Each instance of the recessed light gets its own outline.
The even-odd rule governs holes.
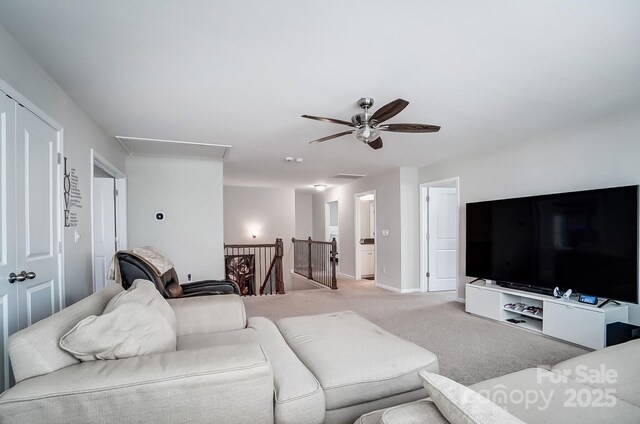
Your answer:
[[[304,159],[300,157],[299,157],[294,160],[298,163],[302,163]]]
[[[292,157],[286,157],[284,158],[286,162],[291,162],[295,159]]]
[[[322,184],[317,184],[313,186],[316,190],[321,192],[326,190],[327,186],[328,185]]]

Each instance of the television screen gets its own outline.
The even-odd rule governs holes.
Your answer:
[[[576,292],[624,301],[638,303],[638,186],[623,187],[472,203],[467,203],[466,248],[466,276],[502,281],[551,290],[556,286]]]

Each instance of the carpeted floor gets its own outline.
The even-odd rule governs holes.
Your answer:
[[[466,385],[496,377],[519,370],[540,365],[550,365],[587,352],[587,350],[533,333],[467,314],[464,310],[464,304],[456,301],[454,292],[398,294],[375,287],[373,281],[339,280],[339,290],[317,289],[292,291],[282,296],[268,296],[244,298],[248,316],[264,316],[274,320],[290,316],[309,315],[346,310],[353,310],[391,332],[426,348],[438,356],[442,374]]]

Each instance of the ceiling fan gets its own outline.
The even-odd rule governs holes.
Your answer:
[[[369,109],[373,106],[374,102],[373,98],[367,97],[359,99],[358,104],[364,111],[353,116],[350,122],[342,120],[308,115],[302,115],[302,117],[331,123],[346,125],[355,129],[327,136],[310,142],[310,144],[314,144],[351,134],[358,140],[363,142],[373,149],[379,149],[383,147],[383,143],[379,133],[382,131],[413,133],[428,133],[440,131],[440,126],[421,124],[410,124],[406,123],[390,124],[382,124],[386,121],[401,112],[410,103],[402,99],[397,99],[383,106],[373,113],[369,113]]]

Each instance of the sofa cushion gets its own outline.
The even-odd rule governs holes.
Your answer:
[[[381,416],[380,424],[421,424],[425,423],[432,424],[449,424],[449,422],[442,414],[432,400],[425,399],[390,408],[384,411]]]
[[[428,393],[442,415],[452,424],[524,424],[522,421],[486,398],[471,389],[440,375],[420,370],[419,374]]]
[[[640,357],[640,340],[635,340],[589,353],[560,363],[552,367],[552,371],[565,375],[578,383],[603,390],[614,391],[616,397],[640,407]]]
[[[110,300],[101,315],[92,315],[80,321],[60,339],[60,347],[82,361],[88,361],[100,359],[119,359],[162,352],[174,351],[176,347],[176,321],[174,312],[157,290],[152,282],[140,279],[135,281],[129,290],[119,293]]]
[[[297,424],[303,422],[309,424],[322,424],[325,417],[325,403],[324,394],[317,380],[291,350],[274,324],[270,320],[260,317],[253,317],[248,319],[248,325],[246,329],[203,334],[191,334],[178,337],[178,350],[189,350],[206,348],[210,346],[248,344],[259,343],[265,351],[273,370],[275,397],[275,423],[280,424]]]
[[[470,386],[473,390],[486,397],[520,419],[528,424],[607,423],[640,423],[640,408],[618,398],[608,399],[600,396],[598,392],[592,388],[578,383],[570,379],[563,379],[561,375],[542,368],[530,368]],[[576,397],[579,393],[585,400],[591,398],[596,403],[579,404]]]
[[[360,416],[354,423],[355,424],[380,424],[382,415],[384,412],[384,410],[377,410]]]
[[[216,295],[200,296],[172,299],[167,300],[176,315],[178,336],[225,331],[236,330],[245,328],[247,324],[247,319],[244,304],[238,295]]]
[[[16,382],[40,375],[44,375],[62,368],[79,363],[77,359],[67,352],[60,348],[59,343],[60,338],[81,320],[88,316],[102,313],[107,304],[115,295],[123,290],[121,286],[114,283],[66,308],[10,336],[8,349]]]
[[[110,361],[89,361],[70,366],[48,374],[23,381],[0,395],[0,423],[88,424],[125,423],[178,423],[201,424],[214,422],[228,424],[273,424],[273,382],[271,368],[262,348],[257,344],[237,346],[221,346],[198,350],[163,353]]]
[[[341,424],[354,422],[358,417],[371,411],[381,410],[427,398],[427,393],[423,386],[420,389],[387,397],[346,407],[326,411],[325,416],[325,424]]]
[[[320,382],[325,394],[327,410],[342,408],[421,389],[422,385],[417,373],[421,369],[438,372],[438,362],[435,355],[423,348],[400,338],[388,332],[353,312],[342,312],[311,316],[285,318],[278,321],[277,325],[288,344],[300,359]]]

